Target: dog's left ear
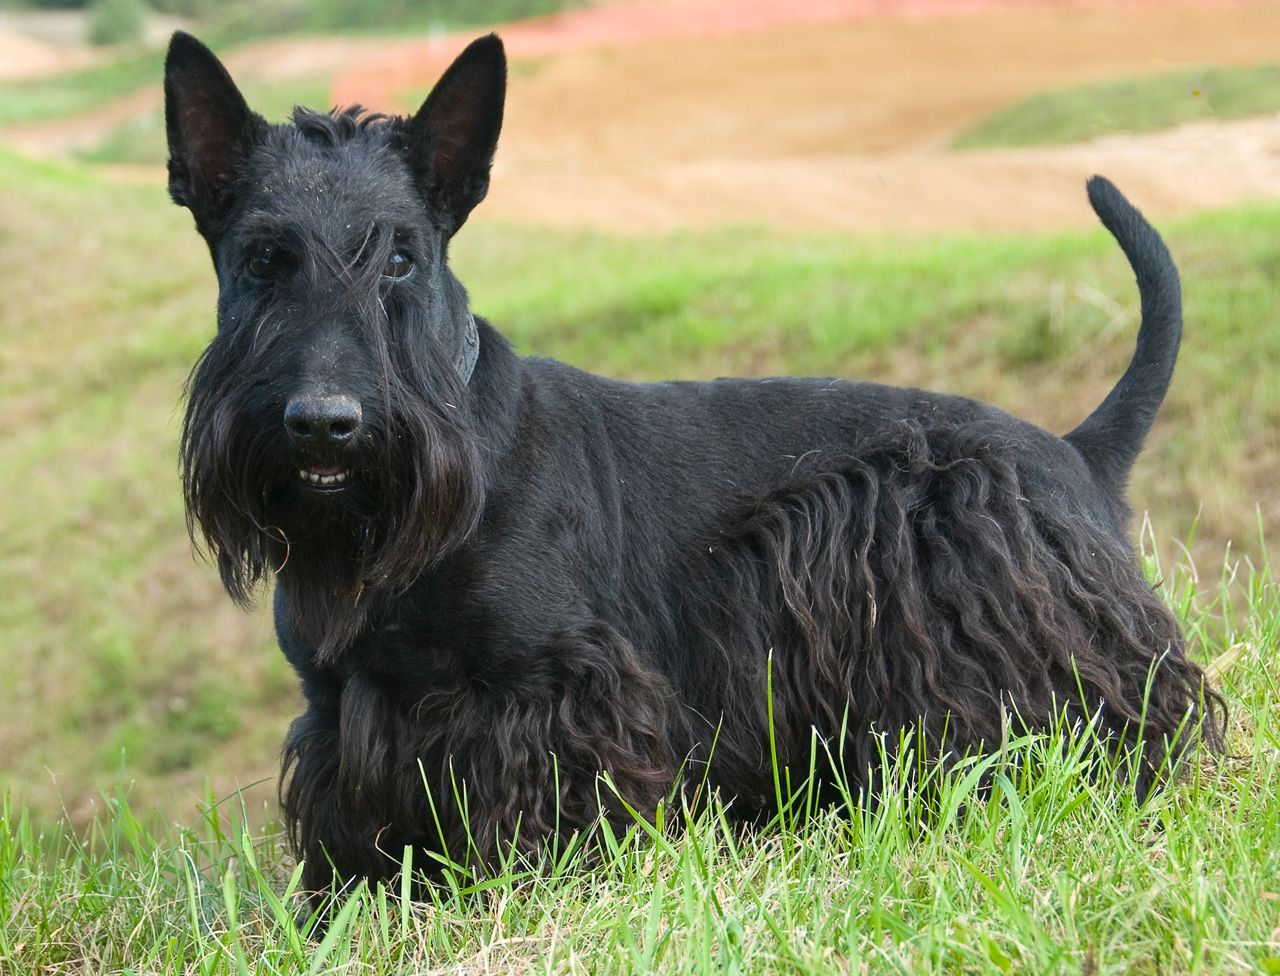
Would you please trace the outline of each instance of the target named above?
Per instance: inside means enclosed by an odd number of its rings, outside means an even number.
[[[450,235],[456,231],[487,193],[490,171],[502,122],[506,83],[506,61],[503,43],[492,33],[471,43],[446,71],[415,115],[407,123],[409,161],[431,206],[437,211]]]
[[[227,190],[248,151],[266,129],[265,120],[251,111],[222,63],[197,39],[180,31],[173,35],[165,62],[165,118],[170,157],[168,162],[170,195],[177,204],[190,208],[202,233],[225,200]]]

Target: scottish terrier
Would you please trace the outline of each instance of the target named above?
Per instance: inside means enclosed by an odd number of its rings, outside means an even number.
[[[498,37],[479,38],[455,60],[413,117],[296,109],[291,124],[271,125],[252,112],[219,60],[191,36],[177,33],[168,52],[165,82],[170,191],[208,243],[220,288],[216,332],[190,377],[180,454],[190,530],[213,554],[227,591],[244,604],[270,579],[279,644],[300,679],[307,706],[288,732],[281,797],[308,888],[321,893],[336,879],[392,877],[406,846],[484,870],[512,854],[536,858],[547,842],[653,814],[664,798],[695,782],[725,799],[733,816],[752,822],[775,810],[775,764],[807,772],[815,738],[826,744],[814,781],[871,793],[896,736],[908,731],[936,764],[997,746],[1011,729],[1043,730],[1066,713],[1136,759],[1133,788],[1146,794],[1190,743],[1222,744],[1224,708],[1187,654],[1177,621],[1144,578],[1128,538],[1127,478],[1170,382],[1182,329],[1178,273],[1159,235],[1105,178],[1088,181],[1089,201],[1136,271],[1142,315],[1135,356],[1117,385],[1077,429],[1060,438],[971,399],[861,382],[788,378],[635,384],[602,378],[552,360],[520,357],[491,325],[476,315],[447,262],[448,243],[486,193],[503,113],[507,63]]]

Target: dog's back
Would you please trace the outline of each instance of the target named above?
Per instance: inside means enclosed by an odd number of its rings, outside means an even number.
[[[698,510],[691,522],[704,526],[709,510],[723,510],[725,498],[749,498],[807,470],[839,465],[842,458],[859,457],[867,433],[965,430],[964,436],[1009,455],[1033,493],[1068,498],[1125,546],[1129,512],[1125,497],[1127,479],[1171,381],[1181,337],[1180,285],[1175,265],[1158,233],[1108,180],[1096,176],[1088,182],[1089,199],[1102,222],[1116,238],[1136,273],[1143,313],[1134,356],[1125,373],[1101,404],[1075,429],[1060,439],[986,404],[961,397],[838,379],[725,379],[707,383],[630,384],[593,376],[551,360],[520,360],[520,380],[527,390],[524,406],[532,415],[523,421],[563,432],[562,451],[553,462],[558,471],[570,470],[590,450],[619,453],[606,464],[632,468],[642,480],[657,456],[667,463],[629,493],[657,511]],[[527,470],[512,480],[532,487],[540,481]],[[629,534],[639,527],[630,523],[620,530]]]

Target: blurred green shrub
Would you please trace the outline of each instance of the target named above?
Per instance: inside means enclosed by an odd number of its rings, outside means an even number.
[[[474,24],[493,23],[554,12],[572,5],[564,0],[314,0],[306,6],[310,13],[311,26],[328,29],[351,27],[393,27],[399,24],[438,22],[453,24]]]
[[[0,0],[0,9],[20,9],[24,8],[61,10],[70,9],[79,9],[86,6],[86,0]]]
[[[424,28],[434,24],[460,27],[489,24],[552,13],[583,4],[584,0],[268,0],[235,0],[210,6],[207,0],[159,0],[167,7],[191,7],[191,16],[208,19],[224,38],[246,39],[257,36],[310,31],[338,32],[348,30],[389,31]]]
[[[139,0],[93,0],[89,10],[88,39],[94,45],[108,45],[142,40],[148,8]]]

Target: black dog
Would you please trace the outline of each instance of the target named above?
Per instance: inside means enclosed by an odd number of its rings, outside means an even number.
[[[165,80],[172,198],[192,210],[219,277],[218,330],[190,378],[181,454],[190,523],[211,547],[230,595],[245,603],[273,576],[279,644],[300,676],[308,707],[288,734],[283,802],[310,889],[326,889],[333,878],[392,876],[406,844],[479,866],[625,813],[619,797],[645,816],[686,777],[715,787],[744,820],[765,816],[775,803],[768,713],[779,763],[806,770],[815,731],[856,789],[874,790],[884,741],[911,729],[936,761],[999,744],[1009,721],[1038,730],[1062,713],[1094,717],[1112,747],[1133,747],[1141,793],[1191,741],[1221,742],[1223,709],[1185,653],[1177,622],[1143,578],[1127,539],[1126,479],[1170,381],[1181,332],[1179,278],[1160,237],[1107,180],[1090,180],[1089,200],[1136,270],[1143,309],[1136,355],[1118,385],[1078,428],[1062,439],[969,399],[839,380],[790,379],[637,385],[600,378],[550,360],[520,358],[494,329],[470,313],[467,294],[446,265],[447,244],[485,193],[503,111],[506,60],[497,37],[478,39],[458,58],[413,118],[296,110],[293,125],[273,126],[251,112],[218,60],[189,35],[174,36]]]

